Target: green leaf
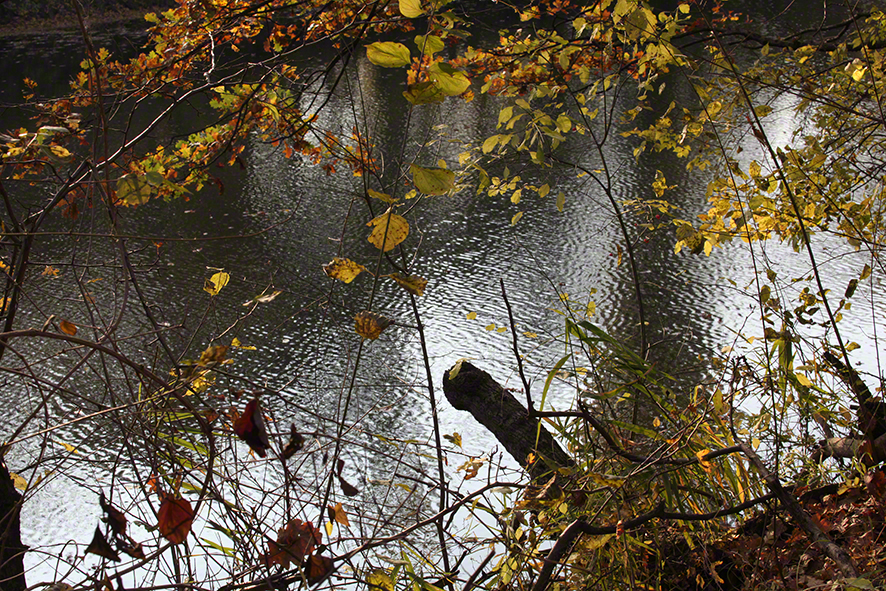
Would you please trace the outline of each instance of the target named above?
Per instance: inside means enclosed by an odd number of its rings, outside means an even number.
[[[417,189],[422,193],[429,195],[442,195],[447,193],[454,188],[455,175],[453,171],[441,168],[426,168],[411,164],[410,169],[413,176],[413,181]]]
[[[402,15],[408,18],[417,18],[421,16],[425,13],[421,5],[421,0],[399,0],[399,9]]]
[[[405,45],[395,42],[377,42],[367,46],[367,57],[371,63],[382,67],[395,68],[405,66],[411,64],[411,55],[409,50]]]
[[[433,35],[418,35],[413,39],[419,51],[423,52],[426,55],[432,55],[437,52],[442,51],[445,47],[444,41],[439,36]]]
[[[437,62],[428,67],[428,75],[446,96],[456,96],[461,94],[467,90],[470,85],[470,81],[464,73],[445,63]]]
[[[129,174],[120,178],[117,183],[116,189],[117,197],[126,205],[131,206],[144,205],[150,200],[153,190],[146,176],[134,174]]]

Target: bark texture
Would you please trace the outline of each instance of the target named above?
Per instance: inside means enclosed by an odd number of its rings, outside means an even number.
[[[486,372],[463,360],[454,378],[449,378],[456,366],[445,372],[443,378],[443,388],[446,398],[454,408],[470,412],[474,418],[491,432],[509,454],[535,478],[555,468],[573,466],[573,460],[558,444],[547,430],[539,426],[539,421],[531,417],[525,407]],[[527,465],[527,459],[531,453],[540,458],[531,465]]]

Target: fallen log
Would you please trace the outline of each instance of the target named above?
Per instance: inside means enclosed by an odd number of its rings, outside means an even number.
[[[534,479],[554,469],[573,466],[574,462],[570,455],[560,447],[549,432],[530,416],[528,411],[513,395],[494,380],[491,375],[462,360],[443,374],[443,388],[446,398],[455,409],[469,411],[474,418],[493,434],[506,450]],[[526,461],[533,455],[538,459],[530,464]]]

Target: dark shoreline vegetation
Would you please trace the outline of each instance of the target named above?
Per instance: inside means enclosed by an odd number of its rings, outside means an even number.
[[[17,33],[76,28],[52,55],[68,59],[59,85],[55,59],[25,73],[2,112],[17,123],[0,132],[0,376],[6,392],[0,448],[0,589],[19,591],[42,582],[60,589],[215,591],[306,588],[380,591],[785,590],[856,591],[886,584],[886,415],[879,339],[886,325],[886,43],[886,12],[801,13],[767,28],[756,7],[733,3],[541,0],[514,4],[433,0],[182,0],[150,18],[145,42],[121,57],[92,39],[98,25],[156,9],[157,1],[83,1],[83,28],[66,2],[3,2],[0,23]],[[29,528],[28,510],[75,504],[75,527]],[[12,72],[41,57],[24,51],[8,61]],[[704,342],[695,331],[729,321]]]
[[[0,34],[4,36],[30,34],[75,28],[78,27],[75,13],[70,2],[66,0],[8,0],[0,5]],[[89,0],[82,3],[85,19],[92,25],[139,19],[148,12],[168,9],[176,5],[175,0]]]

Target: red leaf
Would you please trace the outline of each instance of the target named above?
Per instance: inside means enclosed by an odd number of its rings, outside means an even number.
[[[304,564],[304,574],[310,587],[317,584],[330,575],[333,569],[333,561],[330,557],[315,555],[311,555],[306,560]]]
[[[185,499],[173,497],[171,494],[165,496],[161,504],[158,514],[158,528],[161,534],[169,541],[174,544],[182,543],[187,537],[190,531],[194,517],[194,512],[189,501]]]
[[[269,542],[269,550],[267,558],[268,563],[278,563],[284,568],[288,568],[291,562],[299,564],[312,553],[315,546],[321,543],[322,539],[321,531],[308,522],[303,522],[298,519],[293,519],[283,528],[279,530],[276,542]]]
[[[250,448],[262,458],[266,457],[266,451],[270,446],[263,420],[259,403],[258,398],[253,398],[247,404],[242,414],[234,422],[233,428],[236,435],[248,444]]]

